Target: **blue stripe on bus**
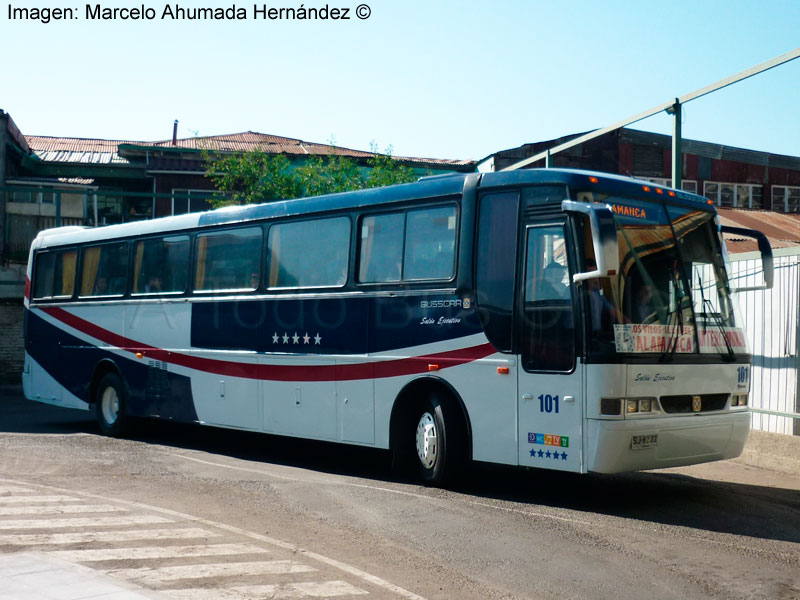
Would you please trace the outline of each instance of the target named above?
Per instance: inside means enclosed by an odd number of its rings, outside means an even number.
[[[191,323],[191,347],[196,348],[318,354],[363,354],[388,351],[451,340],[479,333],[482,329],[474,308],[463,309],[463,299],[450,295],[418,295],[397,297],[374,297],[222,301],[193,304]]]
[[[97,364],[104,359],[112,361],[118,368],[128,387],[128,412],[134,416],[156,416],[188,422],[198,421],[189,377],[170,372],[157,372],[158,378],[153,376],[158,366],[149,365],[148,361],[133,360],[92,345],[70,334],[40,317],[30,310],[26,310],[27,336],[26,350],[32,358],[69,392],[85,402],[89,402],[91,377]],[[152,384],[155,378],[158,383],[157,390]]]

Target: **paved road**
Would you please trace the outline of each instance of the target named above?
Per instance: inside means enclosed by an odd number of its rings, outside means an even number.
[[[505,598],[800,599],[800,478],[731,462],[658,472],[607,476],[576,476],[548,472],[476,467],[457,490],[430,489],[392,478],[385,453],[255,434],[155,423],[141,425],[130,440],[102,438],[88,415],[22,401],[17,388],[0,389],[0,554],[27,553],[81,565],[166,598]]]

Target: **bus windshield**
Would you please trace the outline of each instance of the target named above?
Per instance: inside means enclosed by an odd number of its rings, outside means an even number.
[[[630,355],[648,354],[659,360],[670,360],[677,354],[717,354],[726,360],[733,360],[739,355],[748,353],[746,341],[729,287],[713,212],[709,211],[587,192],[578,197],[609,204],[614,212],[618,236],[620,267],[618,275],[588,282],[584,287],[589,338],[588,351],[593,358],[612,361],[621,354]],[[589,270],[593,259],[588,252],[586,259]]]

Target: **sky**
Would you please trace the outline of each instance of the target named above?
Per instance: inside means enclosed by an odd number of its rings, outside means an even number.
[[[595,0],[322,0],[219,1],[104,0],[100,9],[153,8],[155,19],[91,19],[86,7],[98,7],[97,1],[0,0],[0,104],[25,134],[150,141],[170,138],[174,120],[179,119],[179,138],[252,131],[367,150],[373,142],[382,150],[391,146],[394,155],[478,160],[502,149],[604,127],[800,47],[800,1],[674,0],[670,2]],[[683,137],[800,157],[800,63],[798,59],[683,106]],[[349,8],[347,20],[265,19],[254,10],[264,8]],[[238,20],[192,20],[179,9],[237,7],[247,18]],[[663,113],[632,126],[649,132],[671,133],[671,118]],[[31,9],[71,9],[73,18],[42,23]],[[28,19],[9,19],[9,10],[28,8]],[[178,18],[162,17],[169,6]]]

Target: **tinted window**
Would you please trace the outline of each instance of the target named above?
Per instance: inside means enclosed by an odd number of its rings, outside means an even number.
[[[522,363],[526,370],[569,371],[574,367],[574,316],[572,306],[565,231],[561,224],[529,228],[526,249],[521,345]]]
[[[359,271],[359,281],[371,283],[397,281],[401,280],[405,213],[396,213],[387,215],[369,216],[362,219]]]
[[[512,348],[513,317],[519,197],[517,191],[484,196],[481,200],[480,205],[476,259],[476,281],[478,313],[487,336],[493,345],[499,350],[509,352]]]
[[[33,294],[33,298],[71,297],[74,291],[77,257],[77,251],[73,249],[63,251],[38,253],[35,265],[35,278]]]
[[[189,270],[189,236],[174,236],[162,238],[145,240],[137,242],[134,247],[133,286],[131,291],[135,294],[164,293],[184,292],[187,286]]]
[[[258,287],[260,278],[262,242],[262,230],[257,227],[246,228],[198,235],[196,241],[195,291],[234,290],[253,290]]]
[[[454,271],[456,228],[456,206],[446,206],[364,217],[361,222],[359,282],[376,283],[406,280],[451,279]]]
[[[84,297],[118,295],[124,295],[127,286],[128,248],[127,242],[87,247],[82,250],[82,258],[80,296]]]
[[[456,227],[456,210],[454,206],[408,211],[407,220],[403,279],[450,279],[453,274]]]
[[[268,287],[273,288],[310,287],[339,287],[345,285],[347,278],[350,243],[350,220],[345,217],[298,222],[276,225],[270,228],[268,244],[269,254]]]

